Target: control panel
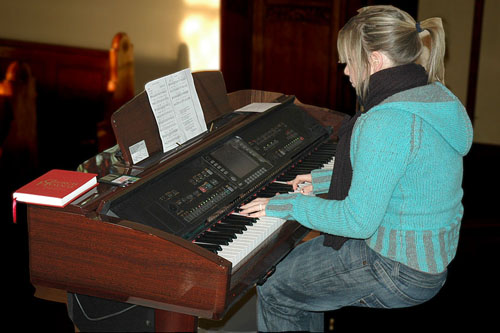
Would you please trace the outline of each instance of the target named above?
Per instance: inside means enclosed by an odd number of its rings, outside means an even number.
[[[327,131],[301,109],[293,104],[273,111],[215,144],[178,165],[171,168],[154,179],[128,193],[125,197],[110,203],[108,214],[140,222],[188,238],[196,230],[206,222],[207,217],[212,215],[224,206],[240,200],[242,194],[276,175],[281,168],[289,164],[318,140],[327,136]]]

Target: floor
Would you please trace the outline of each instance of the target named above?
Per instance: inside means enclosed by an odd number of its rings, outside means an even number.
[[[381,310],[349,308],[327,314],[327,327],[332,324],[334,332],[355,332],[365,329],[379,328],[385,332],[405,332],[417,330],[433,331],[470,328],[474,332],[486,331],[497,325],[496,302],[500,295],[499,274],[496,269],[498,247],[500,243],[500,219],[497,212],[497,192],[500,187],[500,177],[498,172],[500,163],[500,146],[475,145],[464,161],[465,167],[464,185],[465,193],[464,200],[465,212],[457,257],[450,266],[448,282],[437,296],[426,304],[409,309],[395,310]],[[34,290],[29,280],[27,241],[27,232],[22,209],[18,213],[19,224],[12,224],[9,205],[2,207],[3,225],[3,263],[4,289],[7,299],[3,302],[7,307],[7,312],[3,312],[4,319],[18,331],[35,328],[40,331],[59,332],[74,332],[74,327],[67,315],[65,304],[40,299],[33,296]],[[7,196],[2,196],[2,203],[8,202]]]

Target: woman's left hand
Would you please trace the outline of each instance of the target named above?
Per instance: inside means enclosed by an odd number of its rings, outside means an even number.
[[[257,198],[252,201],[246,204],[241,206],[240,214],[245,215],[251,217],[261,217],[266,216],[265,209],[270,199],[271,198]]]

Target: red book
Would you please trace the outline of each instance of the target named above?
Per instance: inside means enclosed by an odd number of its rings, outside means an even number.
[[[97,174],[55,169],[53,169],[22,187],[13,193],[13,198],[14,220],[15,218],[15,207],[16,201],[27,202],[25,203],[44,205],[50,206],[63,207],[76,198],[97,185]]]

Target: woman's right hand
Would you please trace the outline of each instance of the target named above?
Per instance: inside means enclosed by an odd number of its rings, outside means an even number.
[[[292,185],[294,191],[297,190],[299,184],[306,183],[312,183],[312,178],[311,174],[300,174],[302,175],[297,175],[293,180],[286,182],[290,185]],[[306,186],[301,189],[301,193],[308,193],[312,191],[313,189],[312,185],[307,185],[309,186]]]

